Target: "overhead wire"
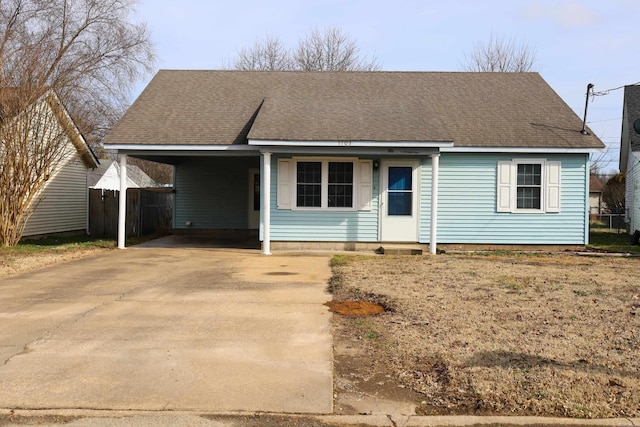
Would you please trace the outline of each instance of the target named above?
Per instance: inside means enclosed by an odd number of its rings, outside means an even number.
[[[632,84],[619,86],[617,87],[601,91],[596,92],[592,91],[591,95],[594,96],[601,96],[608,95],[610,92],[618,90],[623,88],[626,86],[635,86],[640,85],[640,81]]]

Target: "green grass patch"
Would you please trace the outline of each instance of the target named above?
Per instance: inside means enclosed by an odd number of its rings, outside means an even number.
[[[636,253],[640,253],[640,245],[631,245],[631,236],[622,231],[618,234],[616,230],[608,229],[603,229],[598,228],[594,229],[590,229],[590,235],[589,239],[590,243],[587,247],[609,252],[630,253],[628,252]]]
[[[352,256],[348,255],[341,254],[337,254],[332,257],[331,262],[331,266],[334,267],[340,266],[347,265],[349,261]]]
[[[115,248],[115,241],[111,239],[96,238],[91,236],[82,235],[76,236],[51,236],[39,239],[24,239],[18,245],[11,247],[0,247],[0,254],[32,254],[51,251],[56,251],[67,250],[75,248]]]

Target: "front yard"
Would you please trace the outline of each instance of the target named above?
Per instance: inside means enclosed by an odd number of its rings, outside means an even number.
[[[379,302],[388,309],[385,314],[363,318],[334,315],[335,326],[337,410],[341,411],[341,394],[373,394],[398,400],[397,390],[405,390],[404,399],[413,399],[418,414],[470,414],[535,415],[578,417],[640,417],[640,258],[601,257],[539,254],[487,254],[404,257],[344,256],[334,257],[334,275],[331,285],[335,299],[361,299]]]

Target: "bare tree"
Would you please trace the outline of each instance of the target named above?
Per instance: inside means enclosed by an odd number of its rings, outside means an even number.
[[[238,56],[234,62],[234,68],[242,70],[290,70],[313,71],[374,71],[380,68],[375,58],[369,59],[362,56],[356,42],[346,34],[339,27],[331,27],[323,31],[315,29],[299,40],[298,46],[292,50],[288,49],[279,38],[270,36],[263,40],[259,40],[250,48],[243,48],[238,52]]]
[[[262,40],[257,40],[251,48],[244,48],[240,50],[234,64],[234,68],[240,70],[257,70],[264,71],[287,70],[292,69],[293,65],[291,57],[286,47],[281,40],[273,36],[268,36]]]
[[[15,245],[20,238],[30,214],[35,208],[40,191],[68,155],[69,146],[65,127],[77,126],[90,142],[96,144],[122,112],[133,83],[151,68],[154,58],[153,48],[146,25],[129,21],[137,0],[0,0],[0,245]],[[73,119],[59,112],[63,103]]]
[[[536,55],[535,48],[527,43],[518,41],[512,38],[502,38],[497,36],[492,33],[486,43],[474,43],[473,50],[468,56],[465,53],[462,68],[464,71],[487,72],[526,72],[535,71]]]
[[[131,157],[128,161],[129,164],[137,166],[147,174],[152,179],[158,184],[173,184],[173,173],[174,169],[172,165]]]
[[[20,240],[28,219],[37,206],[38,198],[42,189],[50,178],[55,174],[62,162],[73,154],[74,147],[67,137],[71,122],[66,119],[58,100],[51,91],[36,99],[36,92],[26,90],[5,88],[0,91],[0,105],[2,105],[2,115],[0,122],[0,205],[0,245],[13,246]]]
[[[128,100],[129,93],[137,79],[151,70],[154,60],[154,50],[146,24],[133,22],[132,18],[137,0],[0,0],[0,86],[5,87],[52,88],[62,100],[88,140],[95,145],[121,115]]]
[[[339,27],[331,27],[322,32],[317,29],[313,29],[305,38],[301,39],[295,52],[294,57],[296,68],[305,71],[374,71],[380,68],[375,58],[370,60],[363,57],[360,53],[357,43],[347,35]]]

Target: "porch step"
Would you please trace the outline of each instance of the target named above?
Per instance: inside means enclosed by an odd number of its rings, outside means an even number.
[[[415,248],[404,246],[383,246],[380,248],[383,255],[423,255],[423,250],[419,248]]]

